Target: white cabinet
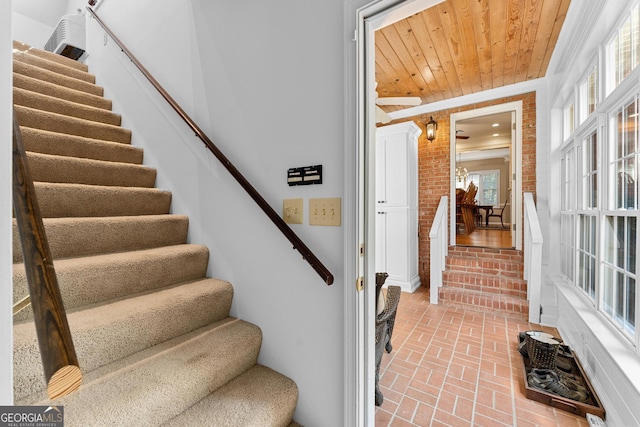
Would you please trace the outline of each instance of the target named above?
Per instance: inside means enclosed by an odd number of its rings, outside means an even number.
[[[385,283],[401,286],[404,292],[414,292],[420,285],[420,278],[418,272],[418,191],[417,152],[418,138],[422,130],[412,121],[378,128],[376,134],[376,263],[376,272],[385,272],[390,274]]]

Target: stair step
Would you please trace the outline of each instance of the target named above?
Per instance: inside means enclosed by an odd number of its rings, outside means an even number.
[[[18,61],[13,61],[13,72],[40,80],[79,91],[98,96],[103,96],[104,92],[103,88],[92,83],[87,82],[70,77],[32,65]]]
[[[128,252],[55,260],[54,265],[61,294],[67,310],[126,296],[127,294],[145,292],[183,282],[205,278],[210,253],[205,246],[188,244],[180,245]],[[13,264],[14,304],[30,293],[29,292],[24,264]],[[23,321],[32,319],[32,310],[29,306],[14,317],[14,321]]]
[[[61,133],[66,133],[79,136],[127,144],[131,143],[131,131],[121,127],[63,115],[22,106],[15,104],[14,109],[20,126],[22,126]]]
[[[127,163],[109,162],[105,161],[27,152],[27,157],[32,179],[39,182],[67,183],[109,186],[132,187],[154,187],[156,178],[156,170],[146,166]]]
[[[58,183],[35,182],[34,184],[42,218],[124,216],[169,214],[172,196],[170,192],[159,190],[155,188],[121,187]]]
[[[48,131],[21,126],[20,128],[23,142],[26,151],[62,156],[135,164],[142,164],[143,160],[143,149],[125,144],[88,138],[62,133]]]
[[[44,218],[43,221],[50,249],[54,259],[58,259],[155,248],[165,246],[181,245],[187,242],[188,225],[189,221],[187,215],[142,215],[136,216],[61,218]],[[22,263],[22,253],[15,220],[13,226],[13,263]]]
[[[121,117],[111,112],[112,102],[103,98],[103,90],[84,64],[14,41],[14,112],[20,125],[39,206],[54,261],[55,270],[84,383],[79,390],[52,403],[46,398],[41,359],[31,306],[14,316],[13,339],[14,361],[14,404],[64,405],[67,425],[274,425],[301,427],[292,420],[299,396],[296,384],[285,376],[257,363],[263,336],[259,327],[229,316],[233,298],[233,287],[226,281],[206,277],[209,263],[208,247],[188,243],[188,216],[170,214],[172,193],[155,188],[156,170],[143,165],[143,150],[131,146],[131,131],[120,127]],[[13,300],[18,300],[29,292],[15,220],[13,224]]]
[[[120,126],[121,122],[121,116],[110,111],[82,104],[24,89],[14,87],[13,92],[13,98],[14,104],[36,109],[97,122],[116,126]]]
[[[85,373],[115,362],[136,353],[228,317],[233,292],[230,284],[219,280],[207,279],[183,284],[148,293],[141,294],[68,313],[67,317],[80,367]],[[44,391],[45,387],[42,380],[42,369],[35,328],[32,322],[14,324],[14,360],[21,365],[15,369],[14,394],[17,400]],[[201,364],[210,350],[194,348],[190,351],[178,348],[173,358],[163,355],[161,364],[169,364],[165,368],[183,372]],[[229,338],[235,345],[225,350],[238,356],[245,350],[252,354],[250,366],[244,366],[243,372],[255,363],[261,339],[258,327],[251,327],[253,336],[245,341]],[[143,374],[153,377],[171,377],[175,372],[157,367],[159,371]],[[153,389],[151,378],[147,378],[138,385],[147,390]],[[100,401],[109,399],[108,395],[94,394],[93,398]],[[127,400],[134,397],[127,392],[115,398]],[[210,358],[206,365],[221,365],[219,361]],[[69,425],[102,425],[94,423],[82,424],[70,422]],[[69,397],[83,396],[82,389]],[[136,367],[132,366],[125,370],[135,371]],[[217,344],[224,348],[227,342]],[[118,416],[122,416],[122,412],[116,410]],[[202,346],[212,347],[209,342]],[[189,374],[198,376],[195,371]],[[191,365],[179,367],[178,364]],[[207,369],[199,365],[198,369]],[[129,378],[119,378],[125,381]]]
[[[112,107],[112,101],[105,98],[77,90],[62,86],[42,80],[13,72],[13,87],[23,89],[80,104],[90,106],[101,109],[111,111]]]
[[[86,72],[88,71],[88,66],[84,63],[75,60],[58,54],[41,49],[33,47],[25,43],[15,40],[13,42],[13,49],[16,50],[47,59],[54,62],[58,62],[61,64]]]
[[[163,426],[203,426],[211,424],[211,420],[215,420],[216,427],[256,426],[287,426],[291,422],[297,402],[298,393],[297,386],[288,378],[264,366],[257,365],[252,368],[205,398],[173,419],[163,424]]]
[[[522,252],[513,250],[461,247],[450,248],[446,263],[447,265],[447,270],[453,271],[484,274],[498,275],[507,277],[522,278],[524,265]]]
[[[127,425],[158,425],[176,416],[255,365],[257,360],[262,337],[258,327],[236,319],[230,319],[218,323],[190,335],[187,341],[183,337],[151,348],[103,370],[100,377],[93,379],[91,373],[85,377],[87,381],[77,392],[52,402],[44,400],[40,404],[62,405],[65,409],[65,423],[72,426]]]
[[[448,287],[442,287],[439,291],[439,300],[446,304],[458,305],[470,310],[489,311],[494,313],[499,311],[501,315],[512,316],[521,319],[528,319],[528,303],[526,299],[515,297],[508,295],[491,293]]]
[[[91,84],[95,84],[95,76],[86,71],[79,70],[64,64],[47,59],[40,56],[32,55],[26,52],[14,51],[13,56],[14,61],[27,64],[62,75],[78,80],[86,82]]]
[[[491,274],[483,274],[468,272],[461,272],[448,270],[443,273],[443,285],[449,287],[498,294],[510,295],[521,298],[526,298],[527,294],[527,285],[525,280],[517,278]]]

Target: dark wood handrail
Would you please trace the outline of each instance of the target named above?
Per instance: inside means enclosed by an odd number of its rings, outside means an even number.
[[[334,280],[333,275],[266,201],[261,195],[248,181],[208,137],[150,73],[97,15],[91,8],[87,6],[87,9],[93,17],[141,72],[184,121],[195,133],[195,134],[216,157],[236,180],[245,190],[284,235],[293,244],[293,248],[299,251],[304,259],[308,261],[311,266],[323,279],[327,285],[331,285]]]
[[[57,280],[52,257],[46,236],[44,226],[28,166],[19,126],[14,112],[13,127],[13,199],[15,215],[22,248],[23,257],[33,311],[34,320],[49,397],[55,399],[70,393],[79,388],[82,382],[82,378]]]

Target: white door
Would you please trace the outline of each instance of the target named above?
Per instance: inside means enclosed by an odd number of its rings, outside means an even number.
[[[407,282],[408,264],[409,266],[408,240],[406,236],[408,228],[408,208],[389,208],[377,212],[376,257],[376,269],[380,272],[385,272],[389,274],[388,282],[398,281],[399,282]]]
[[[378,206],[395,207],[407,206],[408,202],[407,169],[408,149],[405,135],[392,135],[394,136],[384,137],[377,141],[376,146],[376,202]]]

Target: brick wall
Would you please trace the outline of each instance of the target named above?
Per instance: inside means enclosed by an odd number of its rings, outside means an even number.
[[[429,240],[429,232],[441,195],[450,196],[450,148],[449,144],[450,124],[450,114],[511,102],[522,100],[523,104],[522,177],[522,187],[524,192],[535,192],[536,186],[536,103],[535,92],[435,112],[402,120],[394,121],[393,123],[412,120],[424,129],[418,141],[418,176],[419,228],[420,232],[419,241],[419,263],[418,267],[423,285],[429,284],[430,251]],[[425,138],[424,125],[431,115],[438,124],[437,138],[431,143]]]

